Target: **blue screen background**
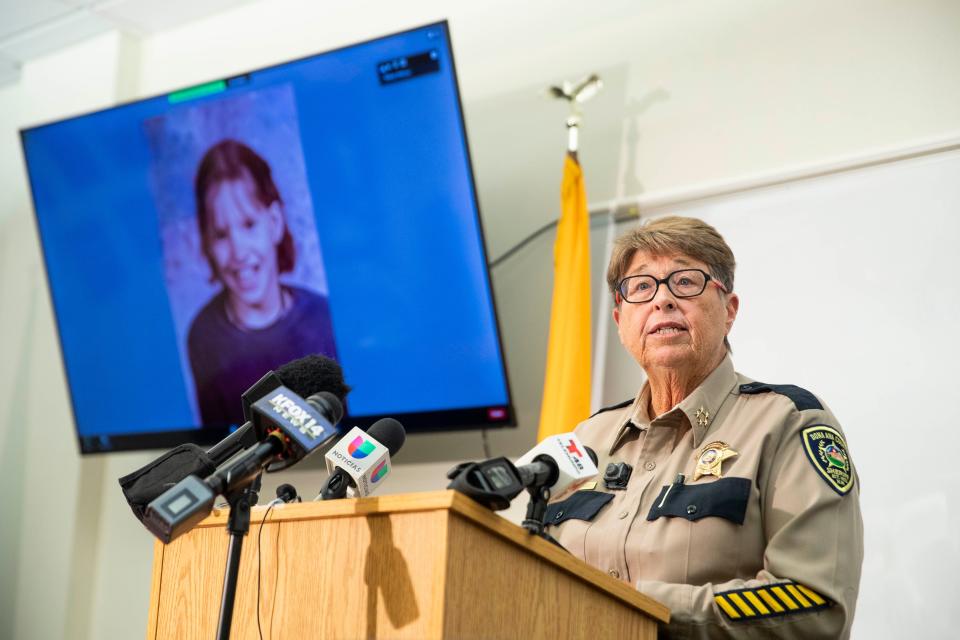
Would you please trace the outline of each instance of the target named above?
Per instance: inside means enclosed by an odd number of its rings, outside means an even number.
[[[289,83],[293,85],[306,165],[328,284],[337,352],[350,386],[349,411],[356,416],[508,405],[509,398],[490,291],[446,26],[442,23],[250,74],[246,81],[190,104]],[[176,107],[164,96],[24,131],[22,137],[79,436],[141,433],[199,427],[188,400],[164,276],[157,212],[148,185],[151,157],[142,122]],[[394,57],[432,50],[439,53],[439,71],[381,86],[376,64]]]

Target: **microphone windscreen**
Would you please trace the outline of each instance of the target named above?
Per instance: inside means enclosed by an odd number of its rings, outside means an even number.
[[[297,491],[293,485],[285,483],[277,487],[276,492],[277,498],[286,503],[290,503],[296,501],[298,497]]]
[[[328,391],[322,391],[307,398],[307,400],[316,402],[323,408],[327,418],[329,418],[332,424],[336,425],[343,418],[343,406],[340,400],[332,393]]]
[[[405,430],[401,423],[395,419],[391,418],[382,418],[374,423],[367,431],[367,434],[376,440],[388,449],[391,457],[395,456],[404,443],[405,439]]]
[[[344,381],[342,369],[336,361],[321,355],[309,355],[284,364],[274,371],[285,387],[304,398],[322,391],[330,392],[343,402],[350,388]]]

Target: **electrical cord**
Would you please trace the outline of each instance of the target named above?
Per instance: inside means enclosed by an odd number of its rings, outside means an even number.
[[[256,607],[257,613],[257,623],[260,640],[263,640],[262,628],[260,619],[261,613],[260,609],[261,599],[261,574],[262,560],[261,547],[263,526],[269,514],[277,503],[276,501],[271,501],[259,525],[257,537],[257,603]]]
[[[545,224],[528,235],[515,244],[494,260],[488,262],[488,266],[491,270],[497,267],[541,235],[554,228],[559,225],[559,219],[555,219]],[[611,212],[607,210],[601,210],[589,213],[589,219],[592,220],[605,216],[609,216]],[[616,217],[614,221],[617,222],[621,221],[621,217]]]

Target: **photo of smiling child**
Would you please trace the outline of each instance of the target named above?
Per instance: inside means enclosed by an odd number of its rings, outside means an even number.
[[[281,87],[214,101],[145,122],[154,157],[153,189],[162,231],[165,277],[179,339],[185,379],[192,379],[195,414],[204,427],[244,423],[240,395],[267,372],[295,358],[315,352],[336,358],[324,273],[291,92]],[[271,104],[265,117],[262,104]]]

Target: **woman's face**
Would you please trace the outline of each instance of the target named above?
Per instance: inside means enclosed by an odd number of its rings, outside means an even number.
[[[645,371],[673,369],[682,374],[696,374],[708,371],[717,364],[725,352],[724,338],[732,327],[739,304],[736,294],[726,294],[709,282],[701,295],[690,298],[677,298],[664,283],[660,285],[653,299],[645,303],[633,304],[623,301],[613,312],[621,342]],[[625,275],[652,275],[660,279],[676,270],[696,268],[709,273],[708,265],[684,255],[653,256],[644,252],[636,252]]]
[[[256,198],[253,183],[247,178],[218,183],[207,195],[207,208],[210,213],[205,236],[207,251],[218,279],[222,282],[233,301],[248,306],[256,306],[263,303],[271,294],[279,290],[277,248],[283,236],[284,226],[282,213],[278,201],[266,207]]]

